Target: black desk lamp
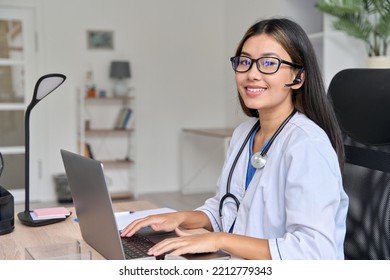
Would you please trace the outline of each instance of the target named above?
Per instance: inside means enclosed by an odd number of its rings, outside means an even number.
[[[33,97],[31,102],[28,106],[25,115],[25,208],[24,212],[18,213],[18,217],[21,222],[26,225],[31,226],[41,226],[50,224],[65,220],[65,218],[59,218],[40,220],[34,220],[31,216],[30,206],[29,204],[30,200],[29,173],[30,146],[29,135],[29,131],[30,125],[29,123],[31,110],[33,109],[36,104],[61,85],[65,80],[66,76],[59,74],[47,74],[38,79],[34,89]]]

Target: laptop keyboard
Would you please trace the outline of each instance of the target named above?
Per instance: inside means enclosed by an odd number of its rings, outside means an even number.
[[[130,237],[121,237],[122,244],[126,259],[133,259],[138,258],[151,257],[147,253],[149,249],[155,244],[148,239],[146,237],[135,234],[136,235],[134,235]]]

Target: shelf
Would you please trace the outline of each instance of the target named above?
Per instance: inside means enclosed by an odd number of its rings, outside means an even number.
[[[105,166],[105,174],[109,181],[107,186],[110,193],[115,193],[114,197],[125,198],[132,198],[132,193],[135,189],[135,160],[133,141],[135,128],[128,116],[133,117],[135,115],[129,115],[129,108],[133,112],[135,96],[129,92],[127,96],[112,96],[114,95],[87,97],[84,92],[80,92],[79,99],[79,110],[78,114],[79,122],[79,140],[81,153],[92,156]]]
[[[117,100],[121,100],[119,101],[125,100],[129,100],[134,99],[134,96],[109,96],[105,97],[85,97],[85,100],[92,101],[100,101]]]
[[[308,34],[309,39],[313,40],[318,39],[323,39],[324,35],[324,32],[316,32],[318,33],[314,33]]]
[[[121,133],[130,132],[134,131],[134,128],[122,129],[103,128],[102,128],[98,128],[100,129],[86,129],[85,132],[88,133]]]
[[[97,160],[100,162],[104,165],[109,165],[107,164],[111,165],[120,164],[127,165],[134,164],[134,161],[132,160],[115,160],[107,159],[105,160]]]

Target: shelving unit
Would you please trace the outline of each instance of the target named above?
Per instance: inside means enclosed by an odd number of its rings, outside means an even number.
[[[282,0],[283,11],[284,15],[292,19],[302,26],[302,27],[306,32],[314,47],[318,61],[322,71],[324,72],[324,19],[323,14],[318,11],[315,7],[315,3],[319,1],[316,0]]]
[[[102,163],[104,167],[107,180],[107,185],[113,199],[116,198],[130,198],[134,196],[135,190],[135,173],[134,168],[135,148],[133,144],[134,140],[135,127],[134,122],[134,108],[135,98],[133,94],[134,89],[131,89],[130,94],[126,96],[87,97],[83,91],[79,91],[79,117],[79,131],[78,135],[79,147],[79,153],[86,156],[90,156]],[[119,115],[123,108],[131,108],[131,114],[127,126],[123,123],[123,127],[117,128]],[[125,122],[123,117],[120,123]]]
[[[356,68],[365,67],[365,62],[361,57],[365,52],[364,45],[357,40],[345,35],[344,33],[335,30],[332,26],[332,17],[328,15],[324,15],[315,8],[315,4],[319,0],[279,0],[282,8],[282,14],[292,19],[301,25],[308,35],[314,47],[323,76],[326,88],[336,73],[347,68]]]

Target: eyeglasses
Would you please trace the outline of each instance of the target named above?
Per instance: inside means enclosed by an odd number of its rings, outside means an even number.
[[[302,68],[303,66],[295,63],[286,61],[275,57],[261,57],[257,59],[253,59],[249,57],[245,56],[236,56],[230,58],[234,72],[243,73],[249,71],[253,64],[256,63],[258,69],[261,73],[266,74],[271,74],[275,73],[279,70],[281,63],[286,64],[295,68]]]

